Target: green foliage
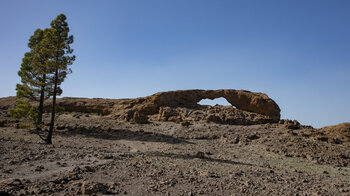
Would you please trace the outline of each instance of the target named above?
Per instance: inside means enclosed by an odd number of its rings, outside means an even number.
[[[45,63],[48,57],[43,52],[43,46],[41,43],[44,37],[44,31],[38,28],[30,38],[28,45],[31,51],[25,53],[21,66],[20,70],[18,74],[21,78],[22,84],[17,85],[17,96],[20,98],[24,97],[34,101],[39,101],[42,92],[44,92],[44,98],[49,98],[49,89],[52,88],[48,82],[47,77],[48,71],[49,69]]]
[[[49,134],[47,139],[47,143],[51,143],[51,139],[55,116],[56,111],[62,111],[62,108],[58,107],[56,109],[56,96],[62,94],[62,90],[60,86],[68,74],[69,74],[73,71],[68,67],[73,64],[75,57],[70,46],[73,42],[73,36],[69,34],[69,29],[65,14],[60,14],[50,23],[51,27],[43,30],[38,28],[30,38],[28,45],[30,51],[25,53],[22,62],[21,67],[18,74],[21,78],[21,83],[16,86],[18,101],[15,108],[10,111],[11,116],[18,119],[25,118],[31,120],[38,127],[42,124],[43,104],[45,99],[53,97],[51,120]],[[22,97],[31,102],[39,102],[38,107],[36,108],[28,102],[21,100]]]
[[[10,109],[9,113],[13,118],[20,119],[24,118],[32,121],[36,124],[37,124],[38,114],[37,108],[30,104],[30,103],[20,99],[16,101],[16,107],[12,109]]]
[[[65,112],[65,108],[61,106],[60,107],[57,103],[55,107],[55,112],[58,113],[64,113]],[[48,105],[46,109],[48,109],[45,111],[49,112],[52,112],[52,105],[50,105],[52,104]]]
[[[24,123],[22,122],[18,124],[18,128],[22,129],[26,129],[31,127],[34,125],[31,123]]]
[[[36,99],[35,94],[35,90],[30,88],[28,85],[24,84],[18,84],[16,85],[17,97],[20,98],[27,98],[33,100],[35,100]]]
[[[66,77],[66,76],[72,72],[68,66],[73,64],[76,56],[72,55],[73,51],[70,46],[73,42],[73,35],[68,35],[69,31],[68,23],[66,21],[66,16],[63,14],[59,14],[51,23],[51,28],[44,31],[44,38],[41,44],[45,45],[45,50],[44,55],[49,57],[46,62],[50,69],[50,73],[53,73],[50,76],[50,80],[53,81],[54,86],[53,91],[53,96],[51,120],[49,132],[46,141],[48,144],[52,144],[52,134],[54,127],[55,116],[56,108],[56,95],[62,92],[59,87]]]
[[[50,97],[52,93],[52,84],[48,79],[48,73],[49,69],[46,63],[48,56],[43,53],[44,48],[41,43],[44,37],[44,31],[38,28],[30,38],[28,45],[30,51],[25,53],[22,62],[20,69],[18,73],[21,79],[21,84],[16,84],[17,97],[20,99],[25,98],[33,102],[39,102],[38,108],[36,108],[27,102],[20,100],[16,103],[16,108],[10,111],[11,115],[16,118],[25,118],[31,120],[38,128],[42,123],[43,106],[44,100]]]
[[[65,108],[61,106],[57,105],[56,106],[56,113],[61,113],[65,112]]]
[[[59,14],[51,23],[51,28],[44,30],[44,38],[40,45],[45,46],[45,50],[43,50],[44,55],[49,57],[46,62],[50,69],[52,83],[57,82],[58,87],[62,83],[68,74],[72,73],[72,70],[68,66],[73,64],[75,57],[73,54],[72,56],[73,50],[70,46],[74,40],[72,35],[68,35],[69,31],[68,23],[66,21],[66,16],[63,14]],[[55,89],[57,90],[57,95],[63,91],[59,89]],[[57,77],[54,76],[57,71]]]

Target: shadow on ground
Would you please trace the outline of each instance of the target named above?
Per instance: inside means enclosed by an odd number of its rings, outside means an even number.
[[[254,166],[253,164],[247,163],[238,162],[230,160],[219,159],[208,157],[202,156],[198,156],[198,154],[194,155],[188,154],[178,154],[172,153],[156,152],[152,152],[147,155],[161,157],[166,157],[171,158],[188,160],[191,159],[200,159],[201,161],[208,162],[224,163],[228,164],[237,165]]]
[[[95,127],[89,128],[85,128],[81,127],[77,128],[70,127],[66,127],[66,129],[62,130],[58,130],[53,133],[55,134],[68,137],[81,135],[85,137],[91,137],[100,139],[111,140],[129,140],[134,141],[157,142],[163,142],[171,144],[185,143],[186,144],[195,144],[189,141],[179,138],[175,138],[169,135],[162,134],[143,131],[142,130],[138,131],[132,131],[124,129],[107,130],[103,130]]]

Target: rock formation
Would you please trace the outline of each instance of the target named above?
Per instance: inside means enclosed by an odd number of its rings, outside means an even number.
[[[206,120],[212,122],[228,124],[257,124],[271,122],[278,122],[280,115],[280,110],[277,104],[265,94],[261,93],[257,93],[241,90],[229,90],[185,90],[162,92],[146,97],[131,99],[91,99],[69,98],[64,98],[58,101],[59,105],[64,107],[68,111],[93,112],[105,115],[110,115],[115,118],[130,121],[139,121],[140,115],[148,116],[153,120],[168,121],[168,120],[176,122],[184,120]],[[197,103],[203,99],[214,99],[224,97],[227,101],[237,108],[227,107],[220,107],[202,106]],[[143,116],[142,122],[147,122]],[[137,111],[137,115],[133,114]],[[133,119],[137,117],[138,119]]]
[[[148,118],[152,120],[180,122],[186,120],[194,121],[205,120],[209,122],[228,124],[258,124],[272,122],[277,122],[280,118],[280,108],[276,103],[265,94],[261,93],[255,93],[243,90],[224,89],[222,90],[182,90],[176,91],[160,92],[150,96],[133,99],[107,99],[67,98],[58,99],[57,103],[68,112],[78,112],[97,113],[101,115],[109,115],[117,119],[132,121],[143,123],[147,122]],[[214,99],[224,97],[231,105],[237,108],[227,106],[204,106],[197,104],[203,99]]]
[[[332,139],[338,143],[345,142],[350,142],[350,123],[342,123],[337,125],[331,126],[327,126],[320,129],[319,132],[322,132],[324,136],[326,136]]]
[[[160,114],[159,120],[163,120],[171,116],[176,116],[175,114],[175,110],[179,111],[181,108],[189,110],[201,110],[204,108],[197,103],[203,99],[213,99],[223,97],[239,110],[253,113],[265,116],[265,119],[270,122],[278,122],[280,115],[280,110],[277,104],[265,94],[261,93],[254,93],[242,90],[230,90],[185,90],[162,92],[146,97],[142,98],[124,100],[120,100],[113,108],[112,115],[118,118],[122,118],[126,120],[132,119],[133,112],[137,111],[145,115],[149,115]],[[231,107],[231,111],[235,111],[234,108]],[[169,111],[171,107],[174,111]],[[163,108],[168,106],[168,109]],[[165,111],[168,114],[164,114]]]

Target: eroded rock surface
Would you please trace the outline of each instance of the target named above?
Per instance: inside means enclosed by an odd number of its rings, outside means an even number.
[[[148,117],[153,120],[180,122],[184,120],[200,121],[205,120],[211,122],[226,124],[257,124],[273,122],[277,122],[280,118],[280,108],[276,103],[265,94],[261,93],[255,93],[243,90],[223,89],[221,90],[185,90],[162,92],[150,96],[133,99],[102,99],[96,98],[92,99],[82,98],[69,98],[69,97],[58,99],[58,105],[63,106],[66,112],[72,112],[97,113],[101,115],[109,115],[117,119],[145,123]],[[197,104],[203,99],[215,99],[220,97],[224,98],[236,108],[224,106],[204,106]],[[10,100],[6,100],[7,105]]]
[[[113,108],[112,115],[119,117],[123,117],[128,120],[129,116],[125,116],[126,112],[124,111],[138,111],[146,115],[158,114],[161,107],[181,108],[196,109],[200,110],[204,108],[197,103],[203,99],[214,99],[222,97],[226,99],[233,106],[240,110],[260,114],[265,116],[272,121],[277,122],[280,117],[280,109],[276,103],[265,94],[261,93],[255,93],[243,90],[237,90],[227,89],[225,90],[185,90],[162,92],[146,97],[142,98],[124,100],[120,100]]]
[[[326,140],[328,141],[329,140],[334,142],[337,143],[350,142],[350,123],[342,123],[337,125],[331,126],[327,126],[320,129],[320,130],[318,131],[323,133],[325,137],[323,138],[331,138]]]
[[[160,107],[159,114],[154,115],[150,116],[150,120],[166,121],[170,121],[178,123],[184,121],[202,121],[215,123],[220,124],[243,125],[261,124],[268,123],[273,121],[269,117],[259,114],[245,111],[233,108],[230,106],[223,106],[218,105],[214,106],[202,106],[196,109],[182,108]]]

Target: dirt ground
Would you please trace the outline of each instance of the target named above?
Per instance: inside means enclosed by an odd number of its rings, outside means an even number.
[[[2,112],[0,128],[0,195],[77,195],[81,194],[94,195],[225,195],[350,195],[350,143],[326,136],[311,126],[291,131],[280,124],[271,124],[244,126],[218,124],[202,122],[194,122],[187,127],[171,122],[153,122],[143,125],[126,122],[119,122],[109,117],[91,114],[73,113],[58,114],[56,130],[53,137],[53,145],[45,145],[38,135],[45,136],[45,132],[38,133],[34,130],[15,128],[17,123]],[[50,116],[45,116],[47,123]]]

